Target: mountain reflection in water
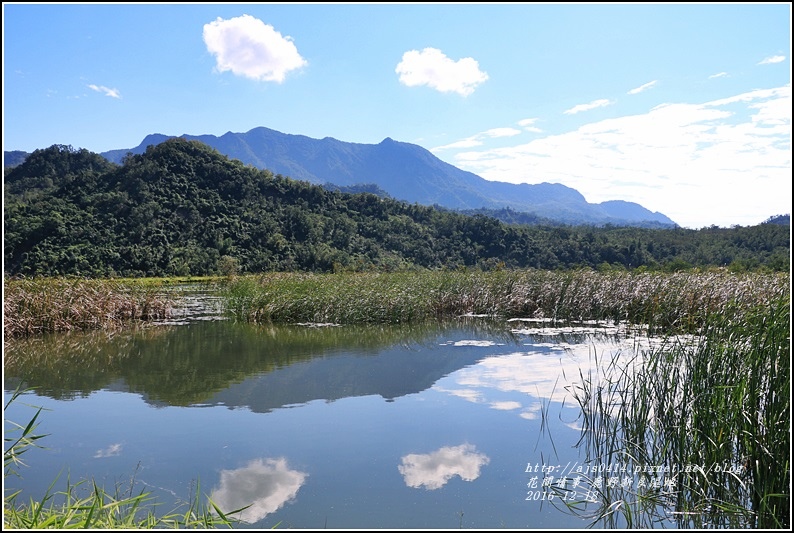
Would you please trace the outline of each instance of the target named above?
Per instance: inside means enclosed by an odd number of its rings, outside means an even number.
[[[589,365],[592,352],[632,351],[634,340],[614,331],[597,328],[556,330],[549,324],[516,323],[469,317],[455,321],[405,326],[279,326],[203,320],[111,333],[63,334],[16,340],[6,345],[4,382],[7,393],[20,384],[34,389],[25,396],[25,404],[46,406],[41,419],[47,450],[33,450],[23,479],[6,480],[9,488],[37,497],[46,491],[56,472],[67,469],[73,478],[92,478],[113,486],[126,471],[140,485],[181,502],[196,494],[189,487],[198,478],[224,513],[246,507],[238,516],[246,527],[339,528],[519,528],[582,527],[588,524],[538,501],[526,499],[527,463],[566,463],[578,460],[576,415],[565,395],[563,373],[577,377],[579,367]],[[23,420],[23,409],[13,405],[7,414],[10,420]],[[556,405],[556,415],[543,417],[552,402]]]

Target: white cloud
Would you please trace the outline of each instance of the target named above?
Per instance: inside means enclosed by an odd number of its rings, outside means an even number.
[[[627,94],[637,94],[655,86],[658,82],[658,80],[654,80],[654,81],[649,82],[638,87],[630,90]]]
[[[610,105],[612,102],[607,99],[600,99],[591,102],[587,104],[583,104],[577,105],[565,111],[564,110],[564,114],[575,114],[583,111],[587,111],[593,109]]]
[[[431,152],[436,152],[451,149],[465,148],[469,148],[483,145],[482,141],[478,140],[476,136],[468,138],[445,145],[440,146],[436,147],[430,149]]]
[[[791,212],[791,87],[784,87],[753,91],[701,104],[673,103],[660,105],[643,114],[622,117],[586,124],[575,130],[508,147],[458,153],[453,164],[487,179],[517,183],[560,183],[579,190],[592,203],[618,199],[636,202],[653,211],[662,212],[682,226],[696,228],[717,224],[722,226],[757,224],[773,214]]]
[[[724,77],[728,77],[728,73],[726,72],[720,72],[709,76],[709,79]]]
[[[426,85],[441,92],[455,92],[463,96],[467,96],[472,93],[477,86],[488,79],[488,75],[480,70],[478,62],[470,57],[465,58],[455,61],[449,58],[440,50],[433,48],[426,48],[421,51],[413,50],[404,53],[401,61],[394,70],[399,76],[399,81],[409,87]]]
[[[93,84],[89,84],[88,87],[93,90],[104,94],[107,96],[118,99],[122,99],[120,93],[117,88],[112,89],[104,86],[100,86]]]
[[[220,72],[230,71],[236,75],[256,80],[283,82],[288,72],[304,67],[308,63],[299,53],[291,38],[283,36],[271,26],[248,14],[226,20],[219,17],[214,21],[205,25],[203,29],[203,38],[208,50],[216,59],[216,69]]]
[[[529,118],[527,119],[523,119],[517,122],[517,124],[526,130],[530,132],[541,133],[543,130],[533,125],[539,120],[536,118]]]
[[[429,490],[434,490],[442,487],[454,476],[459,476],[465,481],[473,481],[479,477],[481,467],[488,464],[491,460],[486,455],[476,452],[475,447],[469,444],[464,444],[456,447],[443,447],[429,454],[408,454],[402,458],[402,463],[398,468],[407,486],[415,488],[424,487]]]
[[[492,138],[511,137],[516,135],[520,135],[522,131],[514,128],[507,127],[493,128],[479,133],[475,135],[449,144],[436,147],[430,149],[431,152],[437,152],[451,149],[470,148],[484,145],[483,144],[482,138]]]
[[[502,128],[494,128],[483,132],[484,136],[495,138],[500,137],[509,137],[521,134],[521,130],[519,130],[514,128],[504,127]]]
[[[304,483],[308,474],[288,468],[286,458],[276,459],[255,459],[242,468],[231,470],[222,470],[220,474],[220,486],[213,491],[210,497],[225,513],[249,505],[238,517],[244,522],[253,523],[276,511],[289,501],[295,498],[300,488]]]
[[[776,56],[772,56],[764,59],[760,62],[758,63],[759,65],[768,64],[773,64],[782,62],[786,59],[785,56],[777,55]]]

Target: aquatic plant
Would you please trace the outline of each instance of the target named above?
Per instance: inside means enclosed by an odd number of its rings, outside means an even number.
[[[54,278],[50,279],[24,279],[4,280],[4,338],[40,333],[120,327],[129,321],[167,318],[171,308],[170,297],[155,286],[127,283],[114,280],[101,280]]]
[[[735,301],[726,302],[721,309],[708,315],[698,335],[688,338],[674,338],[632,359],[628,365],[615,359],[595,362],[589,375],[582,374],[569,387],[581,409],[583,430],[579,445],[586,450],[588,461],[598,464],[619,465],[632,476],[629,483],[610,483],[611,473],[598,473],[587,480],[593,499],[568,503],[568,509],[581,513],[592,503],[597,508],[587,516],[612,527],[620,521],[627,527],[650,527],[659,522],[670,522],[679,527],[788,528],[790,524],[790,298],[786,295],[744,309]]]
[[[651,331],[697,331],[711,314],[733,301],[742,309],[762,303],[789,292],[789,277],[783,274],[733,273],[726,270],[675,273],[568,271],[517,270],[485,271],[470,270],[413,272],[312,274],[302,273],[284,273],[237,277],[224,287],[227,311],[239,320],[253,322],[397,323],[451,317],[469,314],[487,314],[502,317],[543,317],[559,321],[603,319],[649,325]]]

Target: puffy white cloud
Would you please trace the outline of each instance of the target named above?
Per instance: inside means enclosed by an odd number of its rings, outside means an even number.
[[[402,458],[402,463],[398,468],[407,486],[414,488],[424,487],[429,490],[433,490],[441,488],[453,477],[457,475],[465,481],[473,481],[479,477],[481,467],[488,464],[491,459],[484,454],[478,453],[473,445],[465,444],[455,447],[443,447],[429,454],[408,454]]]
[[[88,87],[93,90],[104,94],[107,96],[118,99],[122,99],[119,90],[114,88],[110,88],[93,84],[89,84]]]
[[[283,36],[271,26],[252,16],[247,14],[226,20],[219,17],[214,21],[205,25],[203,31],[203,38],[208,51],[216,58],[216,67],[219,72],[231,71],[233,74],[260,81],[274,81],[280,83],[284,81],[288,72],[304,67],[308,63],[298,52],[297,48],[289,36]]]
[[[649,82],[638,87],[633,89],[629,90],[627,94],[637,94],[651,88],[657,84],[659,80],[656,80]]]
[[[709,79],[724,77],[728,77],[728,73],[726,72],[720,72],[709,76]]]
[[[439,50],[434,48],[426,48],[421,51],[413,50],[404,53],[401,61],[397,66],[395,70],[399,77],[399,81],[405,85],[411,87],[426,85],[441,92],[455,92],[463,96],[467,96],[472,93],[477,86],[488,79],[488,74],[480,70],[478,62],[471,57],[463,58],[457,61],[452,60]]]
[[[607,99],[598,99],[586,104],[580,104],[573,107],[565,111],[564,110],[564,114],[576,114],[583,111],[587,111],[593,109],[610,105],[612,102]]]

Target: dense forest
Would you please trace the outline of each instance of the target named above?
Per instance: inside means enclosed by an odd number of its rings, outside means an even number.
[[[724,266],[738,270],[762,269],[788,271],[790,253],[790,224],[767,223],[749,227],[689,229],[653,229],[630,227],[565,226],[541,223],[538,218],[509,211],[498,213],[504,222],[483,213],[465,214],[429,206],[410,204],[369,192],[347,192],[291,179],[233,161],[200,142],[173,138],[138,155],[129,154],[119,166],[90,151],[59,145],[35,151],[20,165],[4,171],[4,275],[45,276],[69,275],[98,277],[133,276],[201,275],[236,272],[288,271],[391,270],[418,268],[514,268],[567,269],[571,268],[679,270],[694,267]]]

